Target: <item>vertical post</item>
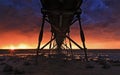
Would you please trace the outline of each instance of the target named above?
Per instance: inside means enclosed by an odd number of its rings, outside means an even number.
[[[49,49],[49,56],[51,54],[52,42],[50,42]],[[53,32],[51,32],[51,41],[53,38]]]
[[[78,13],[77,17],[79,22],[80,32],[81,40],[83,44],[85,56],[86,61],[88,62],[87,51],[87,49],[85,43],[85,38],[84,33],[82,28],[80,19],[80,15]]]
[[[73,55],[72,46],[70,39],[69,40],[70,51],[72,59],[73,59]],[[68,36],[70,37],[70,32],[68,32]]]
[[[39,50],[43,36],[43,33],[45,20],[46,15],[44,14],[43,16],[41,29],[39,34],[38,45],[36,53],[36,64],[38,64],[38,62]]]
[[[62,24],[62,20],[63,16],[60,12],[59,19],[59,25],[61,28]]]
[[[69,42],[70,49],[72,49],[72,45],[70,39]],[[68,33],[69,38],[70,37],[70,33]]]
[[[53,42],[50,42],[49,49],[51,49],[52,43]],[[53,33],[51,33],[51,40],[53,37]]]

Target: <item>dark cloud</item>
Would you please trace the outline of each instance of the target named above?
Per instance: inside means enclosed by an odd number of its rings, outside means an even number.
[[[27,29],[33,30],[31,29],[35,27],[31,27],[36,24],[36,25],[40,24],[41,21],[40,16],[41,15],[40,11],[41,5],[39,4],[39,0],[0,0],[0,11],[1,9],[0,16],[0,23],[2,24],[1,28],[3,29],[5,28],[9,30],[10,29],[20,29],[18,28],[29,26],[29,28]],[[93,24],[98,25],[98,23],[102,24],[104,28],[105,27],[109,26],[110,22],[114,23],[118,22],[117,19],[119,19],[119,13],[118,13],[120,10],[118,10],[119,6],[119,1],[117,0],[112,1],[114,0],[84,0],[82,7],[83,11],[82,18],[82,23],[85,24],[89,25]]]
[[[118,16],[120,16],[120,10],[117,9],[120,8],[119,2],[120,2],[119,0],[85,0],[82,6],[83,12],[82,18],[83,20],[82,21],[83,23],[88,25],[91,24],[102,23],[106,22],[110,22],[112,19],[114,22],[115,19],[119,19]]]
[[[83,8],[83,16],[82,14],[83,22],[82,20],[83,24],[85,24],[88,26],[85,26],[86,32],[87,34],[85,35],[91,36],[92,39],[94,37],[99,39],[101,38],[104,38],[104,40],[112,41],[113,40],[119,40],[120,36],[119,30],[120,26],[120,10],[117,9],[120,8],[120,4],[119,6],[120,0],[94,0],[90,1],[92,0],[88,0],[84,3]]]
[[[1,9],[0,16],[0,25],[1,23],[0,28],[0,32],[5,32],[9,31],[20,30],[20,31],[25,33],[34,31],[35,27],[37,30],[39,26],[41,21],[40,15],[38,15],[36,14],[35,9],[32,8],[35,8],[35,7],[32,2],[32,0],[10,0],[12,1],[8,0],[10,1],[4,0],[2,0],[0,4],[0,11]],[[32,4],[32,5],[30,4],[31,2]],[[38,11],[40,9],[39,7]],[[37,9],[38,7],[36,6]],[[38,13],[40,14],[40,12]],[[28,2],[30,3],[27,3]],[[22,9],[19,9],[20,8]]]
[[[84,0],[83,4],[82,5],[83,14],[82,15],[82,22],[85,24],[95,23],[99,23],[107,21],[114,16],[116,16],[112,14],[118,13],[119,9],[118,11],[119,5],[119,1],[117,0],[112,1],[114,0]],[[2,12],[4,9],[4,7],[8,8],[9,10],[5,9],[7,10],[6,12],[10,10],[12,11],[15,13],[11,14],[12,16],[17,15],[18,15],[18,12],[20,16],[25,16],[29,14],[30,15],[39,16],[41,15],[40,10],[41,6],[39,0],[1,0],[0,6],[1,4],[2,6],[1,5],[2,9]],[[8,13],[4,14],[0,13],[0,16],[3,15],[2,19],[7,14]],[[16,10],[17,14],[15,12]],[[15,11],[12,10],[14,9]],[[3,12],[4,13],[6,11]],[[9,13],[10,15],[10,12]]]
[[[83,12],[82,17],[84,24],[91,24],[92,23],[93,24],[103,22],[109,19],[110,14],[111,16],[111,11],[110,13],[111,9],[105,4],[106,3],[101,0],[85,0],[87,1],[83,3],[82,8]]]

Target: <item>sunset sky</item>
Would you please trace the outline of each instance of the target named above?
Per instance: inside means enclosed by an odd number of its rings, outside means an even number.
[[[39,0],[0,0],[0,49],[17,48],[37,48],[38,38],[38,36],[40,28],[42,15],[40,10],[42,6],[41,5],[39,2]],[[101,49],[120,49],[120,7],[120,0],[82,0],[84,1],[81,7],[83,11],[81,17],[82,22],[82,26],[83,26],[86,38],[86,45],[88,49],[96,48]],[[77,43],[81,45],[81,42],[79,34],[79,27],[77,21],[71,28],[71,36]],[[50,27],[48,23],[46,23],[45,26],[44,39],[43,37],[42,45],[49,41],[50,35]],[[78,48],[76,47],[75,47],[73,48]]]

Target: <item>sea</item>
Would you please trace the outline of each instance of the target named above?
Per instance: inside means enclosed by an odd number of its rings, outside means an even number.
[[[102,57],[106,59],[107,60],[109,60],[120,61],[120,49],[88,49],[87,52],[88,58],[93,59],[97,59],[98,57]],[[36,55],[36,49],[18,49],[14,50],[6,49],[0,49],[0,57],[4,56],[8,56],[13,54],[17,56],[25,56],[32,55]],[[75,57],[77,59],[79,59],[79,57],[85,57],[84,52],[83,50],[73,49],[75,50],[63,50],[63,53],[69,55],[72,53]],[[47,49],[40,51],[45,54],[47,56],[49,54],[51,54],[51,51],[54,55],[55,51],[56,50],[50,50]]]

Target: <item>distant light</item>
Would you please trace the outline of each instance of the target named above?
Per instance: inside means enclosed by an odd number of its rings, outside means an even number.
[[[15,49],[15,48],[12,44],[10,47],[10,50],[14,51]]]
[[[10,54],[12,57],[15,53],[15,48],[12,44],[10,47]]]

